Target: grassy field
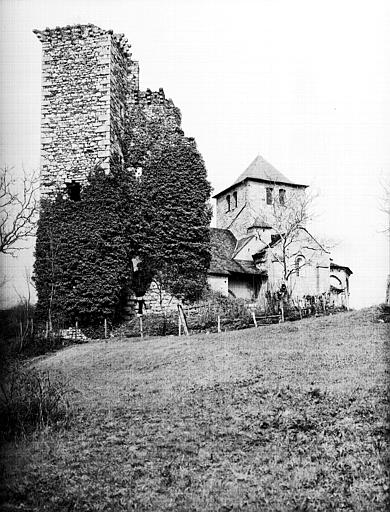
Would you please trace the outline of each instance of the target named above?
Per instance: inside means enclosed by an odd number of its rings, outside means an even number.
[[[2,473],[5,483],[2,490],[3,510],[58,511],[258,511],[385,511],[388,505],[389,483],[388,418],[389,324],[375,322],[374,309],[220,334],[102,342],[71,347],[35,362],[39,367],[65,373],[77,392],[74,396],[75,415],[68,430],[48,430],[30,439],[4,447]]]

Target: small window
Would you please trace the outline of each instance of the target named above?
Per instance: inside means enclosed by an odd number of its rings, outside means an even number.
[[[226,211],[229,212],[231,209],[231,199],[229,194],[226,198],[226,207],[227,207]]]
[[[71,182],[66,184],[67,189],[67,193],[70,200],[75,201],[80,201],[81,199],[81,188],[80,183],[78,183],[74,181]]]
[[[237,192],[233,192],[233,207],[236,208],[237,208],[238,201],[237,196]]]
[[[279,201],[280,205],[284,206],[285,204],[285,199],[286,191],[284,189],[280,189],[279,192]]]
[[[273,188],[266,188],[266,203],[267,205],[271,205],[272,203]]]
[[[296,276],[300,276],[300,272],[304,264],[305,260],[303,256],[298,256],[295,261],[295,266]]]

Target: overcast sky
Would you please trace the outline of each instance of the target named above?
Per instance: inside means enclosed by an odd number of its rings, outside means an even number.
[[[1,16],[0,46],[1,52],[1,165],[12,165],[17,169],[39,168],[41,44],[31,30],[80,23],[90,23],[125,34],[132,46],[133,58],[140,61],[140,88],[156,90],[161,86],[181,110],[186,135],[195,137],[206,164],[208,175],[215,192],[228,187],[259,153],[292,181],[309,184],[320,193],[317,208],[318,216],[311,230],[314,234],[338,241],[333,253],[336,262],[350,267],[354,273],[351,279],[351,306],[359,307],[383,301],[389,264],[388,243],[382,231],[386,226],[386,217],[380,211],[381,183],[390,172],[390,2],[378,0],[306,0],[76,0],[0,0]],[[4,290],[11,300],[15,288],[23,293],[23,267],[31,266],[32,254],[30,249],[21,258],[1,260],[12,279]]]

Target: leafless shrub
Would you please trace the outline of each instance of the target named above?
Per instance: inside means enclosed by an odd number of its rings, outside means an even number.
[[[7,439],[21,435],[26,435],[46,427],[62,426],[67,427],[71,414],[70,396],[71,390],[68,382],[59,374],[53,374],[47,371],[40,371],[31,367],[26,367],[20,364],[16,364],[9,369],[0,386],[0,434],[3,439]]]

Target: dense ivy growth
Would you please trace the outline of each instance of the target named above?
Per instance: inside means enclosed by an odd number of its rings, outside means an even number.
[[[42,203],[41,214],[37,234],[35,270],[35,280],[38,296],[38,314],[41,319],[46,319],[55,324],[73,323],[78,319],[82,325],[94,325],[102,322],[104,317],[114,320],[120,315],[121,300],[124,288],[128,285],[131,275],[131,259],[135,252],[134,244],[131,235],[131,222],[133,218],[132,198],[123,172],[115,171],[109,176],[98,170],[90,179],[90,184],[84,189],[81,202],[71,201],[59,195],[54,202],[47,201]]]
[[[184,299],[191,300],[198,298],[204,288],[210,259],[209,240],[209,227],[211,212],[208,202],[210,189],[203,160],[193,140],[186,138],[177,124],[166,122],[163,110],[147,113],[139,107],[131,113],[123,140],[124,164],[115,166],[107,177],[102,171],[92,172],[88,186],[83,188],[81,201],[72,201],[59,195],[55,202],[43,201],[37,235],[35,277],[38,296],[38,314],[42,320],[64,325],[78,319],[83,326],[101,325],[103,318],[107,318],[112,322],[119,321],[126,291],[131,290],[138,295],[144,294],[152,279],[158,281],[165,290]],[[132,260],[136,255],[141,262],[134,273]]]
[[[208,204],[211,189],[206,177],[206,172],[203,160],[197,149],[193,139],[186,138],[180,128],[174,125],[162,126],[159,117],[155,116],[151,119],[140,109],[134,112],[129,122],[125,147],[129,149],[126,158],[126,167],[137,176],[135,188],[136,200],[141,212],[137,241],[142,262],[140,271],[145,277],[140,281],[149,285],[147,277],[153,276],[165,290],[184,299],[193,300],[199,297],[206,284],[207,271],[210,261],[209,236],[209,226],[211,218],[211,210]]]

